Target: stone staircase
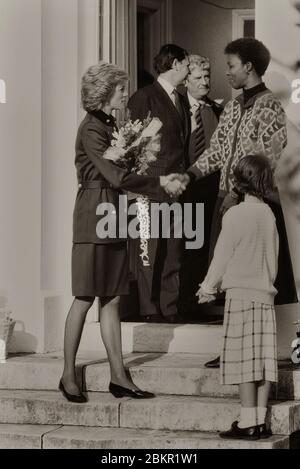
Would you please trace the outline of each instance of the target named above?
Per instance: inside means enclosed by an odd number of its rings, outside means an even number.
[[[218,371],[206,369],[203,364],[214,356],[210,349],[208,355],[203,353],[186,353],[186,349],[195,349],[190,336],[185,344],[183,339],[178,340],[176,353],[161,351],[163,341],[158,341],[155,334],[174,338],[178,332],[173,325],[140,325],[132,344],[133,351],[124,354],[126,362],[135,383],[143,389],[155,392],[158,397],[148,400],[137,400],[128,398],[116,399],[108,393],[109,367],[104,353],[81,351],[78,357],[78,379],[88,394],[89,402],[83,405],[70,403],[56,390],[63,366],[62,353],[23,355],[10,356],[6,364],[0,365],[0,448],[56,448],[151,449],[258,448],[271,449],[288,448],[297,445],[297,438],[289,438],[300,430],[300,368],[294,367],[287,362],[280,362],[279,383],[273,389],[268,418],[274,435],[271,439],[253,442],[221,440],[216,432],[228,429],[239,413],[238,387],[234,386],[220,386]],[[203,330],[207,332],[207,327],[203,325]],[[145,341],[142,348],[142,336]],[[182,342],[181,351],[178,342]]]

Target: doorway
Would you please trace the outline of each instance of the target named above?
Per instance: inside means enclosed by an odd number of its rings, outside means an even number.
[[[171,1],[167,0],[137,0],[137,87],[141,88],[150,84],[154,81],[155,75],[155,71],[153,67],[153,60],[162,45],[172,41],[171,28],[172,22],[171,13]]]

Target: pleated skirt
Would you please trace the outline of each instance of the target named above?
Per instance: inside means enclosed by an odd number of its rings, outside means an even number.
[[[220,372],[220,378],[221,384],[238,384],[263,381],[278,382],[277,359],[277,344],[275,312],[274,306],[248,301],[233,299],[227,299],[225,305],[225,309],[221,355]]]

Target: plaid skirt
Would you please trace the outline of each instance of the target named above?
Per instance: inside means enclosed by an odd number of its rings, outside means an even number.
[[[238,384],[263,381],[278,382],[277,359],[277,345],[275,313],[274,306],[255,302],[233,299],[226,299],[223,329],[223,342],[221,352],[220,375],[220,380],[221,384]]]

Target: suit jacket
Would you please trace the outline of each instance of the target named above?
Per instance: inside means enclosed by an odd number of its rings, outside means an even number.
[[[148,175],[167,175],[171,173],[183,173],[188,166],[188,148],[190,132],[190,120],[188,112],[184,104],[182,96],[179,96],[183,115],[183,120],[167,93],[156,80],[153,84],[137,91],[130,99],[128,105],[131,115],[132,120],[138,119],[142,120],[146,118],[150,112],[152,117],[157,117],[162,121],[163,125],[161,132],[161,150],[159,156],[156,161],[152,163],[148,170]]]
[[[76,141],[76,153],[75,162],[79,187],[77,195],[73,217],[73,243],[90,243],[99,244],[115,242],[119,242],[120,238],[113,239],[107,238],[99,239],[96,232],[96,226],[100,219],[96,214],[97,206],[101,203],[110,203],[114,205],[118,220],[119,198],[122,189],[146,195],[151,199],[158,200],[164,200],[165,194],[159,183],[159,178],[137,175],[117,166],[112,162],[103,158],[103,154],[111,144],[112,134],[115,127],[114,117],[104,114],[101,110],[93,113],[87,113],[79,128]],[[79,185],[84,182],[95,182],[96,188],[86,188]]]

